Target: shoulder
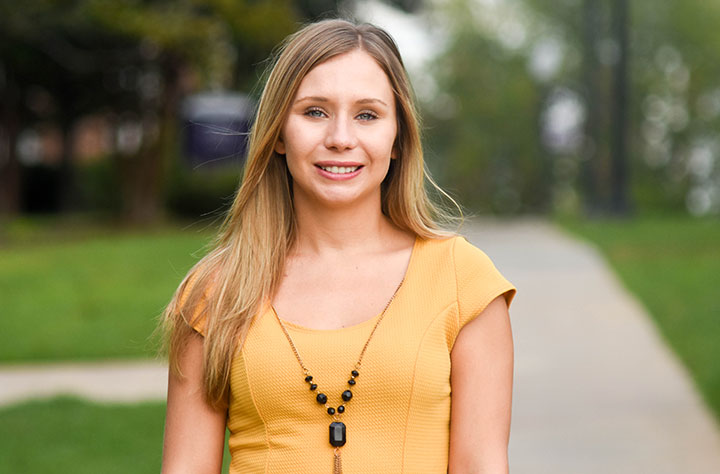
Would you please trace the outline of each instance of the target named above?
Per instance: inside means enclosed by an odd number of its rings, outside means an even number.
[[[447,238],[429,239],[422,240],[423,253],[425,261],[437,261],[450,266],[458,278],[464,277],[466,273],[474,273],[480,270],[487,270],[494,269],[493,261],[480,249],[472,244],[463,236],[456,235]]]
[[[497,277],[499,273],[490,257],[484,251],[472,244],[464,236],[458,236],[454,238],[453,255],[456,273],[459,285],[468,280],[491,279]]]
[[[205,336],[207,321],[207,314],[209,303],[209,299],[213,296],[214,280],[214,275],[196,267],[187,274],[177,291],[178,310],[187,324],[200,334]]]
[[[462,236],[458,235],[441,239],[426,239],[421,241],[420,256],[414,270],[422,275],[422,291],[418,296],[425,306],[432,307],[431,301],[443,301],[442,307],[454,306],[455,310],[447,313],[448,347],[451,349],[458,334],[463,327],[482,313],[495,298],[502,295],[509,306],[515,294],[515,288],[499,271],[489,256]]]
[[[451,245],[450,253],[453,263],[459,324],[460,329],[479,314],[497,297],[503,295],[508,306],[512,300],[516,292],[515,288],[496,267],[492,260],[484,251],[472,244],[464,236],[455,236],[445,245]]]

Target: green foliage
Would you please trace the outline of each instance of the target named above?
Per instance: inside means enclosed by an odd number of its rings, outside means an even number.
[[[430,143],[443,184],[458,191],[479,210],[509,211],[513,206],[499,206],[503,192],[519,195],[520,210],[544,209],[549,203],[549,195],[573,195],[573,189],[599,202],[587,203],[589,208],[604,208],[611,189],[611,130],[615,86],[613,73],[619,47],[613,36],[615,3],[598,0],[522,0],[478,3],[465,0],[446,2],[440,11],[449,39],[435,67],[440,100],[429,106]],[[631,189],[637,211],[676,210],[686,208],[696,214],[720,214],[720,86],[716,78],[720,77],[720,6],[717,2],[629,0],[630,79],[628,129]],[[545,147],[540,139],[543,115],[557,90],[571,91],[588,107],[588,70],[597,82],[597,141],[585,148],[581,139],[576,150],[561,152]],[[548,42],[556,45],[560,60],[556,71],[548,78],[535,77],[527,70],[539,47]],[[589,11],[598,34],[593,44],[587,44],[586,17]],[[588,170],[594,170],[596,184],[592,192],[582,176]],[[525,38],[509,46],[506,37],[521,29]],[[588,150],[596,150],[593,165],[583,170]]]
[[[240,180],[241,171],[234,167],[218,167],[210,170],[196,171],[178,167],[170,181],[168,193],[168,209],[176,215],[197,218],[201,216],[215,216],[219,217],[225,213],[232,202]]]
[[[31,401],[0,409],[0,472],[7,473],[33,473],[46,472],[79,474],[118,473],[148,474],[160,472],[165,407],[164,403],[144,403],[133,405],[96,404],[72,398],[57,398],[50,400]],[[222,473],[228,472],[229,456],[226,444]]]
[[[214,73],[222,75],[236,66],[236,60],[240,61],[238,72],[245,75],[253,59],[266,57],[274,45],[295,29],[298,18],[290,0],[275,0],[263,2],[218,0],[150,1],[67,0],[59,2],[43,0],[28,0],[15,5],[5,2],[0,3],[0,21],[9,53],[18,42],[36,47],[44,53],[57,58],[69,68],[79,61],[85,62],[85,68],[95,69],[112,57],[112,47],[120,43],[140,49],[146,59],[156,60],[159,55],[170,55],[183,59],[188,67],[208,81],[217,80],[206,75]],[[132,59],[126,51],[125,60]],[[60,44],[50,45],[49,39]]]
[[[630,141],[633,192],[637,199],[637,209],[654,212],[664,209],[675,210],[687,207],[694,213],[720,213],[720,199],[716,198],[714,206],[693,205],[691,196],[695,193],[708,194],[713,187],[718,197],[718,158],[720,154],[720,90],[717,79],[720,74],[720,37],[717,26],[720,21],[720,4],[713,2],[674,0],[659,2],[651,0],[632,0],[630,4]],[[589,3],[597,4],[601,34],[598,44],[594,45],[606,70],[612,66],[611,53],[613,46],[607,39],[610,33],[609,2],[564,0],[560,3],[535,0],[522,0],[545,26],[545,31],[554,31],[571,51],[583,41],[583,7]],[[699,166],[697,151],[707,147],[713,156],[711,167]],[[612,79],[609,75],[602,78],[603,100],[612,100]],[[580,61],[564,70],[561,80],[571,77],[580,77]]]
[[[720,370],[716,362],[720,359],[720,317],[720,301],[716,295],[720,285],[720,223],[716,220],[696,220],[681,216],[669,217],[665,216],[627,221],[567,221],[562,224],[572,231],[596,243],[607,257],[627,287],[639,297],[654,318],[663,335],[688,368],[708,403],[720,418]]]
[[[720,198],[716,197],[713,206],[705,206],[693,200],[692,195],[705,194],[713,187],[718,197],[720,142],[720,88],[717,79],[720,74],[720,38],[717,27],[720,17],[720,6],[716,3],[709,4],[695,0],[688,1],[672,0],[661,4],[647,0],[634,3],[634,55],[636,59],[633,70],[637,126],[640,133],[637,142],[638,155],[643,158],[637,172],[663,198],[688,207],[691,212],[702,214],[720,213]],[[709,166],[702,166],[702,151],[708,151],[711,156]]]
[[[461,202],[480,212],[509,213],[541,211],[548,205],[549,187],[549,163],[545,163],[538,128],[542,97],[540,89],[527,72],[526,59],[519,52],[507,50],[475,28],[467,25],[457,27],[452,35],[447,48],[434,65],[435,77],[442,93],[440,101],[429,105],[428,130],[434,168],[440,182],[447,188],[459,194]]]
[[[120,201],[119,184],[114,161],[108,157],[86,164],[79,165],[76,169],[77,191],[77,201],[82,208],[94,211],[109,212],[113,214],[117,214],[121,205]]]
[[[231,76],[236,74],[240,83],[253,85],[255,77],[251,65],[266,57],[274,46],[294,29],[298,19],[293,9],[292,2],[285,0],[274,0],[261,2],[216,0],[195,0],[181,1],[158,0],[151,2],[129,1],[86,0],[88,16],[113,31],[154,45],[167,54],[185,58],[197,76],[201,78],[206,86],[231,86]]]
[[[3,296],[3,316],[0,320],[0,361],[103,358],[155,355],[157,344],[149,338],[157,325],[157,319],[187,270],[199,259],[203,247],[209,240],[208,233],[166,231],[148,235],[110,235],[53,244],[49,242],[0,249],[0,292]]]
[[[274,46],[295,29],[299,17],[291,0],[251,1],[203,0],[132,0],[119,2],[106,0],[29,0],[14,4],[0,1],[0,101],[4,104],[0,118],[0,137],[9,143],[8,162],[16,168],[19,161],[14,144],[21,131],[42,126],[60,133],[63,168],[69,170],[77,163],[71,146],[75,127],[84,116],[103,117],[108,139],[108,155],[119,157],[113,171],[119,183],[120,208],[127,220],[149,224],[160,216],[164,197],[164,182],[175,154],[177,117],[182,97],[199,90],[251,89],[258,80],[258,64],[268,56]],[[21,190],[17,173],[6,175],[3,167],[3,186],[13,191],[11,202],[20,202]],[[78,186],[74,180],[63,179],[59,199],[65,205],[71,202]],[[88,196],[95,196],[96,187],[91,186]]]

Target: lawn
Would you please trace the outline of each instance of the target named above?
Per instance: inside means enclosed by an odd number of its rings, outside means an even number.
[[[157,318],[185,273],[199,257],[211,235],[206,231],[167,229],[151,233],[125,232],[105,232],[101,235],[61,238],[54,242],[46,238],[23,244],[9,243],[0,249],[0,361],[67,360],[152,356],[157,345],[149,339],[157,323]]]
[[[156,473],[160,471],[164,417],[165,408],[163,403],[146,403],[135,405],[108,405],[91,403],[71,398],[59,398],[51,400],[32,401],[0,409],[0,473],[39,473],[44,472],[82,474]],[[224,473],[228,471],[229,457],[226,448]]]
[[[720,417],[720,290],[720,220],[696,219],[685,217],[667,217],[663,218],[639,218],[630,220],[564,221],[560,224],[572,232],[595,243],[608,259],[628,289],[640,299],[654,318],[664,337],[686,365],[711,408]]]

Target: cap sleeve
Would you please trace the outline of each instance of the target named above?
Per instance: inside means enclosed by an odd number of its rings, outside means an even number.
[[[207,315],[206,311],[207,307],[207,300],[209,288],[206,288],[196,305],[191,308],[187,308],[188,314],[183,315],[190,326],[193,329],[201,335],[205,337],[205,332]],[[179,306],[182,311],[191,291],[196,283],[197,278],[196,273],[189,278],[179,298]]]
[[[516,292],[515,288],[496,268],[488,256],[481,250],[471,244],[463,237],[458,237],[455,243],[454,254],[457,288],[458,318],[458,328],[460,329],[479,314],[498,296],[503,295],[509,307]]]

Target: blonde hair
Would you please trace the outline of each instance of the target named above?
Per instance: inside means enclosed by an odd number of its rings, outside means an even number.
[[[290,179],[284,158],[274,150],[289,107],[303,78],[317,65],[337,55],[360,49],[372,56],[388,76],[396,100],[397,134],[395,149],[397,155],[382,185],[382,211],[394,225],[422,238],[436,238],[451,235],[440,224],[453,221],[453,216],[432,203],[425,190],[426,181],[456,205],[430,178],[424,165],[418,119],[411,86],[396,45],[386,31],[369,24],[357,25],[347,21],[334,19],[311,24],[285,39],[261,95],[255,122],[250,133],[249,147],[243,177],[235,198],[210,252],[189,271],[163,313],[163,319],[172,370],[179,374],[178,357],[195,326],[202,325],[204,334],[204,388],[206,400],[217,407],[227,402],[232,357],[241,346],[253,318],[271,298],[280,278],[288,251],[297,234]]]

